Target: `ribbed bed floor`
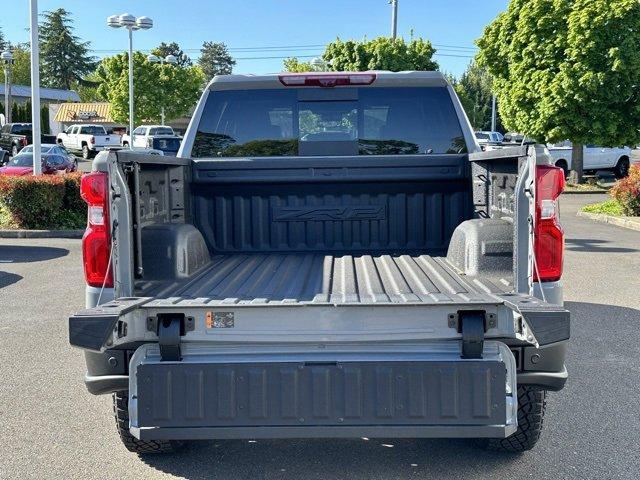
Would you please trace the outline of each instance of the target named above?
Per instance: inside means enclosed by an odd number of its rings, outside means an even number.
[[[151,286],[143,295],[156,297],[147,307],[165,306],[226,305],[254,305],[273,304],[296,305],[304,304],[319,305],[387,304],[482,303],[497,303],[491,292],[501,292],[502,288],[486,281],[474,281],[459,274],[443,258],[424,255],[336,255],[312,253],[308,254],[239,254],[214,256],[211,265],[187,282]]]

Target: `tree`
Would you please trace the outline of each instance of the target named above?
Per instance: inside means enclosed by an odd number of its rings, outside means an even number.
[[[309,62],[301,62],[295,57],[286,58],[283,62],[283,70],[287,72],[292,72],[297,73],[314,71],[314,66]]]
[[[159,122],[161,115],[161,109],[164,105],[167,120],[186,115],[195,104],[199,96],[201,86],[204,81],[204,76],[200,68],[195,66],[183,68],[166,64],[162,65],[149,63],[142,52],[134,52],[134,91],[135,113],[134,124],[138,124],[144,121]],[[97,90],[97,94],[108,100],[111,105],[111,113],[114,120],[124,123],[128,122],[129,99],[128,94],[128,54],[122,54],[103,59],[96,71],[96,76],[100,84]]]
[[[380,37],[369,41],[365,40],[361,42],[351,40],[345,41],[337,40],[327,45],[322,58],[329,64],[331,69],[335,71],[350,71],[383,70],[397,71],[410,70],[438,70],[438,64],[433,59],[436,50],[429,41],[421,39],[412,39],[408,43],[402,38],[394,39],[386,37]]]
[[[181,67],[185,67],[192,66],[193,64],[192,60],[188,57],[176,42],[172,42],[169,44],[162,42],[158,47],[154,48],[151,52],[152,54],[162,58],[164,58],[169,55],[174,55],[177,59],[177,65]]]
[[[202,44],[201,55],[198,61],[207,81],[211,79],[216,75],[224,75],[231,74],[236,62],[229,53],[225,43],[216,43],[207,41]]]
[[[481,66],[474,60],[468,67],[459,80],[452,83],[460,99],[474,129],[486,131],[491,129],[491,125],[493,90],[492,91],[493,78],[486,68]],[[501,122],[498,114],[497,119],[497,129],[501,130]]]
[[[73,34],[72,21],[70,17],[71,13],[62,8],[46,12],[43,15],[44,20],[40,26],[41,77],[43,85],[55,88],[69,89],[85,75],[93,71],[96,65],[95,59],[88,54],[90,42],[81,42],[79,38]]]
[[[543,141],[555,142],[569,139],[574,143],[572,181],[582,181],[582,144],[594,143],[605,146],[634,145],[640,142],[640,31],[640,3],[635,0],[513,0],[507,11],[503,13],[487,28],[479,42],[481,63],[486,66],[495,79],[494,87],[499,99],[502,118],[509,129],[516,130]]]
[[[3,34],[1,27],[0,29],[0,52],[5,50],[5,49],[9,47],[9,42],[5,39],[4,32]]]

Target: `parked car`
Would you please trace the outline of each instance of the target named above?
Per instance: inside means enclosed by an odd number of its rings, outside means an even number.
[[[18,154],[22,148],[32,143],[32,123],[6,123],[0,130],[0,148],[10,153],[10,155],[14,156]],[[49,143],[56,138],[51,135],[41,135],[41,143]]]
[[[583,169],[586,173],[590,173],[600,170],[605,170],[612,171],[617,178],[623,178],[628,176],[631,163],[632,151],[630,147],[608,148],[591,144],[583,147]],[[571,142],[566,141],[556,144],[551,144],[547,146],[550,153],[554,160],[555,165],[562,168],[567,176],[572,168],[572,162],[573,154]]]
[[[86,386],[92,394],[112,394],[119,435],[126,448],[137,453],[165,452],[190,439],[349,437],[482,437],[493,448],[519,452],[533,447],[540,436],[547,392],[562,389],[568,376],[564,363],[569,331],[569,313],[562,305],[564,234],[559,222],[558,199],[564,187],[563,170],[538,160],[535,146],[480,152],[460,101],[440,72],[333,72],[324,74],[238,75],[216,76],[205,89],[176,158],[162,158],[121,150],[101,153],[80,186],[90,214],[83,244],[87,308],[69,317],[69,343],[84,349],[87,367]]]
[[[65,131],[57,135],[57,143],[63,146],[68,150],[81,152],[84,159],[90,159],[98,152],[103,150],[111,146],[116,146],[120,144],[120,136],[107,134],[104,126],[96,124],[85,124],[81,125],[75,125],[68,127]]]
[[[67,173],[77,171],[77,160],[62,147],[55,144],[41,144],[42,156],[42,174]],[[10,175],[14,176],[31,175],[33,172],[33,146],[29,145],[24,148],[8,162],[5,166],[0,168],[0,175]]]
[[[175,136],[175,133],[172,127],[160,125],[151,125],[147,126],[140,126],[134,129],[133,134],[131,135],[126,134],[122,136],[122,145],[127,146],[131,146],[139,148],[149,148],[149,143],[148,139],[151,137],[160,136]]]

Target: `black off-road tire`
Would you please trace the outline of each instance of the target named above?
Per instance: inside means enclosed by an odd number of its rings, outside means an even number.
[[[177,441],[155,440],[157,441],[143,441],[136,438],[130,433],[129,428],[128,397],[128,391],[118,392],[113,394],[113,401],[114,415],[116,422],[116,426],[121,440],[125,447],[131,452],[142,454],[167,453],[173,452],[183,446],[183,442]]]
[[[518,389],[518,411],[517,413],[518,425],[517,431],[509,437],[504,439],[490,439],[486,445],[488,449],[512,453],[521,453],[532,449],[536,444],[540,437],[543,425],[543,420],[546,407],[546,391],[538,388],[525,386],[520,386]]]
[[[630,166],[630,162],[627,157],[623,157],[618,161],[614,171],[614,175],[619,179],[626,178],[629,174]]]

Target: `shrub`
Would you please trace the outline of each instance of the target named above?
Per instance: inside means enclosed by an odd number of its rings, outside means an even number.
[[[83,228],[86,217],[86,207],[80,198],[79,191],[80,174],[74,175],[45,175],[37,177],[31,176],[0,176],[0,205],[2,210],[8,213],[11,218],[6,224],[12,225],[18,228],[37,229]]]
[[[615,184],[611,191],[611,196],[619,202],[625,215],[632,216],[640,216],[640,165],[632,165],[628,177],[620,180]]]

